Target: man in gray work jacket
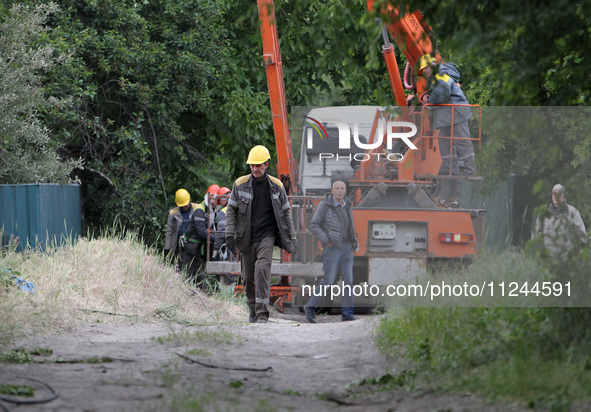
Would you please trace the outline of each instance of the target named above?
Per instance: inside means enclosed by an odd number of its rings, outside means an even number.
[[[342,321],[350,321],[355,320],[353,298],[350,293],[353,281],[353,253],[358,246],[350,200],[346,195],[346,184],[342,181],[335,181],[332,186],[331,193],[326,193],[324,199],[317,207],[315,213],[310,224],[310,230],[323,247],[323,265],[324,275],[320,285],[316,286],[315,291],[305,307],[305,314],[309,323],[317,323],[315,313],[323,298],[321,291],[335,282],[339,268],[343,284],[350,287],[343,293],[341,304]]]
[[[274,245],[279,247],[294,255],[297,245],[290,205],[284,187],[280,180],[266,173],[270,156],[268,149],[261,145],[251,148],[247,161],[252,173],[238,178],[233,185],[226,211],[225,244],[230,251],[238,250],[240,254],[241,269],[249,312],[249,322],[267,323],[269,318],[270,276]]]
[[[459,85],[460,75],[456,65],[452,63],[439,63],[428,54],[421,57],[419,67],[427,82],[428,92],[422,96],[422,102],[434,105],[446,104],[459,106],[429,106],[431,117],[431,126],[439,131],[438,135],[439,148],[442,161],[438,174],[443,175],[455,175],[464,175],[469,176],[476,173],[475,154],[471,140],[464,140],[471,137],[468,121],[472,116],[468,101]],[[447,180],[439,179],[438,185],[433,197],[438,197],[450,204],[456,206],[460,196],[461,186],[459,180]],[[461,173],[458,160],[464,161],[464,169]],[[451,136],[462,139],[453,139],[453,149],[451,140]]]

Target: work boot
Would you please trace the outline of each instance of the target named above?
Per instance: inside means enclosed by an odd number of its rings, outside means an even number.
[[[343,315],[342,318],[342,322],[350,321],[354,321],[358,319],[355,317],[351,314],[352,315]]]
[[[304,307],[305,314],[306,318],[309,323],[317,323],[317,321],[315,315],[315,309],[313,308],[308,307]]]
[[[252,314],[249,314],[249,323],[255,323],[256,321],[256,316]]]
[[[256,321],[256,323],[268,323],[268,318],[266,317],[259,317]]]

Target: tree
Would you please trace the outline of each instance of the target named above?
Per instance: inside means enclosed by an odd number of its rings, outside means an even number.
[[[464,2],[425,0],[414,0],[405,3],[412,9],[419,9],[431,24],[440,47],[447,59],[451,58],[462,63],[463,72],[470,81],[470,88],[487,89],[493,93],[484,93],[480,104],[509,106],[532,105],[556,106],[561,105],[587,105],[591,94],[588,69],[591,63],[591,34],[587,28],[591,19],[591,6],[588,2],[563,0],[551,1],[546,0],[540,1],[527,0],[519,2],[491,0],[475,2]]]
[[[95,228],[110,226],[116,218],[125,226],[143,231],[146,240],[151,244],[162,231],[167,208],[171,206],[172,194],[180,187],[186,187],[198,202],[207,186],[213,183],[229,186],[236,177],[247,172],[244,160],[251,146],[262,143],[273,151],[274,146],[256,3],[249,1],[171,1],[129,2],[121,0],[58,0],[60,8],[51,17],[47,37],[56,51],[72,53],[69,63],[56,66],[43,78],[46,91],[57,98],[71,97],[73,105],[66,110],[51,109],[43,112],[43,123],[54,131],[55,140],[65,145],[64,156],[81,157],[87,162],[82,177],[85,199],[85,224]],[[372,65],[367,68],[367,55],[377,56],[379,33],[368,31],[360,22],[365,10],[365,2],[357,0],[320,3],[308,0],[299,2],[277,2],[277,17],[284,61],[288,105],[312,105],[319,102],[319,96],[344,104],[380,103],[376,96],[390,96],[385,72]],[[43,0],[21,0],[39,5]],[[331,97],[337,87],[339,92],[336,98]]]
[[[157,239],[166,221],[165,214],[173,194],[179,186],[187,187],[198,201],[198,187],[208,185],[210,177],[204,171],[217,169],[208,159],[214,141],[208,137],[203,114],[213,109],[211,93],[227,61],[226,32],[221,24],[222,6],[214,1],[171,1],[131,2],[120,0],[88,1],[84,0],[59,0],[59,8],[51,17],[48,36],[56,50],[71,52],[72,58],[69,63],[57,67],[45,77],[46,91],[59,98],[71,97],[74,106],[67,110],[48,110],[43,113],[45,122],[54,132],[57,140],[67,145],[64,156],[82,156],[87,166],[82,176],[86,226],[97,229],[112,225],[115,219],[124,227],[143,232],[146,240],[151,243]]]
[[[591,6],[588,2],[554,1],[527,1],[513,2],[508,0],[469,2],[415,0],[404,3],[411,9],[420,9],[433,29],[436,41],[444,60],[458,62],[462,73],[462,87],[470,102],[488,106],[504,106],[503,108],[483,109],[491,121],[483,129],[483,153],[480,159],[485,183],[490,186],[506,178],[510,172],[523,177],[521,181],[530,197],[530,211],[547,202],[551,187],[559,181],[570,188],[569,200],[576,204],[587,222],[591,217],[591,193],[589,185],[591,174],[591,136],[586,132],[587,110],[581,107],[569,110],[549,107],[540,111],[523,107],[512,109],[513,106],[583,106],[588,104],[591,97],[591,76],[588,69],[591,65],[591,32],[588,28],[591,17]]]
[[[45,96],[42,81],[42,73],[63,62],[66,56],[54,54],[53,47],[42,40],[46,29],[43,25],[48,15],[56,10],[55,4],[49,3],[32,8],[16,5],[11,8],[0,25],[0,54],[2,58],[0,62],[0,183],[7,184],[38,183],[67,183],[70,179],[70,173],[73,169],[81,166],[81,162],[73,159],[62,162],[56,151],[58,146],[52,138],[50,130],[41,123],[38,113],[43,107],[50,108],[65,107],[68,101]]]

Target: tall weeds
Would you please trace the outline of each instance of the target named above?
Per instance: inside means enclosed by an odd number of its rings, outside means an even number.
[[[478,391],[493,397],[523,400],[533,408],[544,408],[552,410],[568,410],[573,400],[588,399],[591,395],[591,309],[587,307],[544,307],[521,304],[510,308],[509,300],[485,301],[495,305],[466,307],[423,307],[391,308],[379,327],[379,345],[384,352],[392,356],[402,355],[412,362],[417,379],[452,388]],[[461,275],[464,279],[572,279],[588,265],[588,260],[572,260],[568,263],[551,261],[527,252],[510,250],[497,254],[485,254]]]
[[[119,322],[142,321],[148,322],[163,319],[181,324],[208,324],[225,321],[233,321],[244,316],[244,307],[233,305],[231,299],[214,299],[199,291],[191,290],[184,283],[182,276],[170,266],[163,263],[160,255],[140,242],[135,234],[129,233],[118,235],[111,232],[94,238],[71,240],[59,247],[48,247],[44,250],[26,250],[22,253],[6,252],[0,256],[0,268],[4,267],[35,285],[35,293],[29,293],[18,289],[10,282],[7,288],[0,289],[0,344],[22,334],[40,333],[70,327],[82,322]]]

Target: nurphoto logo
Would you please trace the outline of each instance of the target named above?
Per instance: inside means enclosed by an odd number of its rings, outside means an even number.
[[[351,153],[347,154],[337,153],[319,153],[319,159],[354,160],[361,162],[367,161],[376,157],[378,161],[386,159],[390,161],[399,161],[403,160],[403,154],[393,152],[394,142],[397,139],[401,140],[411,151],[419,149],[414,145],[410,139],[417,134],[417,128],[415,124],[405,121],[390,121],[382,118],[378,120],[377,131],[374,139],[369,142],[365,142],[360,139],[359,128],[359,123],[352,123],[353,129],[353,134],[347,123],[338,119],[327,119],[324,124],[334,124],[338,130],[338,146],[339,150],[344,150],[351,151],[351,137],[352,135],[354,145],[359,149],[359,153]],[[313,149],[313,129],[315,129],[321,140],[328,139],[328,134],[325,128],[321,122],[313,118],[306,116],[308,128],[306,138],[307,149]],[[382,151],[370,153],[365,151],[377,149],[384,143],[384,137],[386,140],[386,151]],[[400,148],[398,144],[395,147]]]

